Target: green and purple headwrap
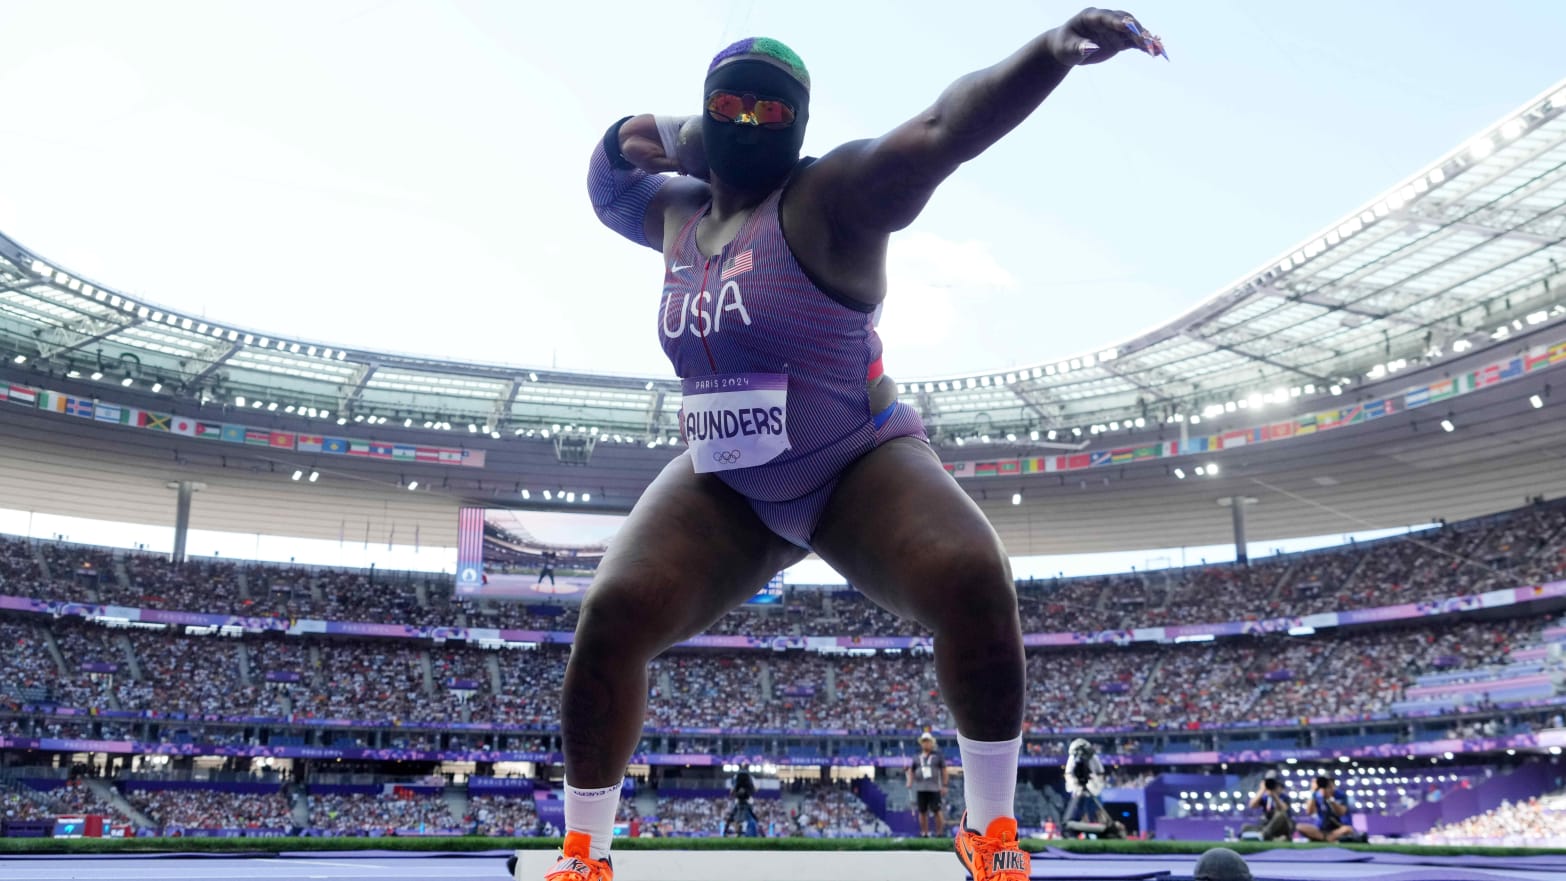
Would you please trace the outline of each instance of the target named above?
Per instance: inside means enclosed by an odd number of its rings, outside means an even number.
[[[807,92],[810,88],[810,76],[802,60],[790,47],[778,40],[765,37],[753,37],[740,40],[723,49],[713,58],[708,71],[709,75],[722,63],[731,59],[744,56],[762,56],[777,62],[790,72],[804,87]]]

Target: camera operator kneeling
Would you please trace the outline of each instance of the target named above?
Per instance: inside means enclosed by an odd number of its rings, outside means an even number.
[[[1248,824],[1245,828],[1243,837],[1250,838],[1254,835],[1263,841],[1291,841],[1296,828],[1287,794],[1276,771],[1269,771],[1265,775],[1258,789],[1249,802],[1249,808],[1262,810],[1264,820],[1260,825]]]
[[[1311,806],[1317,822],[1313,824],[1299,823],[1297,829],[1300,834],[1311,841],[1324,842],[1364,842],[1365,838],[1351,825],[1348,805],[1337,798],[1335,781],[1325,776],[1316,776],[1311,796]]]

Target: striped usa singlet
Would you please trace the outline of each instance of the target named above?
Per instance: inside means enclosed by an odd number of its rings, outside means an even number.
[[[710,259],[699,253],[695,228],[710,208],[697,213],[680,231],[668,260],[661,303],[660,340],[679,378],[686,379],[723,373],[772,373],[788,375],[787,428],[790,448],[776,459],[754,467],[718,472],[719,478],[754,503],[793,501],[832,482],[844,468],[888,438],[887,430],[923,436],[916,412],[900,405],[895,427],[871,412],[867,382],[880,377],[882,345],[875,328],[879,309],[845,304],[820,289],[804,272],[785,241],[779,215],[781,187],[755,208],[732,241]]]

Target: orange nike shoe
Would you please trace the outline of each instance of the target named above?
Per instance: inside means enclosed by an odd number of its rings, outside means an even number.
[[[544,881],[613,881],[613,870],[611,860],[607,856],[601,860],[595,860],[590,857],[590,836],[584,832],[573,831],[567,833],[563,842],[561,859],[544,875]]]
[[[983,835],[967,828],[967,817],[965,812],[955,838],[956,854],[976,881],[1028,881],[1031,867],[1031,856],[1018,846],[1016,819],[1003,817],[993,820]]]

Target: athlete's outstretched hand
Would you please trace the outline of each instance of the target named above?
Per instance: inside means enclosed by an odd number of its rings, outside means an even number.
[[[1131,14],[1124,11],[1086,8],[1063,25],[1048,32],[1051,50],[1057,60],[1067,66],[1094,64],[1108,60],[1124,50],[1140,50],[1154,56],[1168,57],[1160,38],[1154,35]]]

